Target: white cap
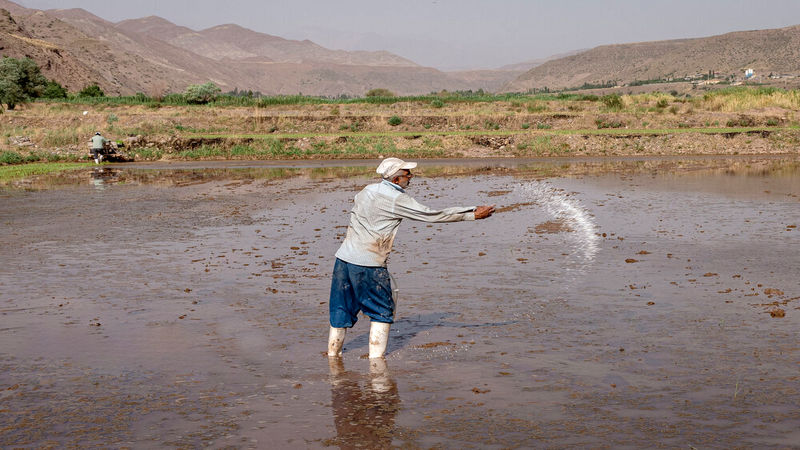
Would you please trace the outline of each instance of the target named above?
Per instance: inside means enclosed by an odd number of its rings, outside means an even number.
[[[418,164],[415,162],[407,162],[397,158],[391,157],[383,160],[375,171],[385,179],[389,179],[397,172],[404,169],[409,170],[415,168]]]

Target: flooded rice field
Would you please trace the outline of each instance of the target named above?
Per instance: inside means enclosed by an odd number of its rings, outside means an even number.
[[[342,360],[327,359],[328,297],[333,256],[345,232],[353,195],[373,178],[376,161],[248,166],[209,163],[111,166],[34,179],[0,192],[0,447],[63,446],[265,448],[323,447],[498,448],[521,447],[795,447],[800,445],[800,164],[797,160],[740,158],[553,161],[422,161],[407,192],[430,207],[496,204],[499,211],[488,220],[445,224],[402,223],[389,264],[400,292],[385,362],[366,359],[369,322],[364,317],[348,333]]]

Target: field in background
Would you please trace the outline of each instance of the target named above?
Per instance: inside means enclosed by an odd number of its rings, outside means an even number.
[[[144,96],[115,97],[32,103],[4,113],[0,130],[0,165],[33,162],[81,161],[88,159],[88,140],[96,130],[119,143],[122,151],[137,160],[375,158],[390,154],[409,157],[503,157],[732,154],[796,154],[800,140],[800,91],[769,88],[742,87],[711,91],[695,96],[654,93],[632,95],[548,94],[531,95],[447,94],[411,97],[378,97],[336,100],[307,97],[221,97],[208,105],[188,105],[179,97],[156,100]]]

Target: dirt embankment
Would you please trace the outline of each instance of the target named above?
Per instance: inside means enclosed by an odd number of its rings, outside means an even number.
[[[562,135],[528,134],[447,136],[428,136],[420,135],[381,137],[377,145],[368,143],[369,138],[346,136],[333,137],[329,136],[296,138],[284,137],[267,140],[249,137],[241,138],[180,138],[148,143],[165,149],[162,159],[187,159],[184,154],[190,150],[212,147],[219,151],[218,157],[225,156],[233,149],[243,146],[266,150],[270,146],[280,145],[284,156],[315,157],[351,158],[355,156],[347,150],[356,145],[373,145],[358,151],[360,157],[378,157],[383,154],[394,153],[444,157],[524,157],[547,156],[613,156],[778,154],[797,153],[800,140],[800,131],[751,131],[708,133],[683,133],[656,135],[635,133],[614,135],[576,134]],[[314,149],[327,149],[315,156]],[[246,155],[242,155],[242,159],[248,159]]]

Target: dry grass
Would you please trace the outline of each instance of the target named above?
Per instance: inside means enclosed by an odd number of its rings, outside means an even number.
[[[464,135],[518,136],[502,151],[520,155],[565,155],[571,149],[593,154],[601,151],[586,146],[577,139],[566,147],[563,139],[543,138],[565,134],[588,135],[597,133],[597,120],[622,124],[618,134],[639,133],[644,129],[663,134],[703,132],[718,128],[721,134],[734,123],[739,127],[768,127],[773,131],[797,126],[795,115],[800,106],[800,92],[769,89],[726,89],[688,99],[661,93],[654,93],[620,96],[621,107],[610,109],[600,101],[576,96],[568,99],[536,99],[472,103],[447,102],[437,108],[428,101],[414,101],[385,104],[358,103],[278,105],[265,108],[243,107],[174,106],[46,103],[27,104],[5,113],[0,128],[0,150],[26,151],[13,144],[17,135],[27,138],[41,151],[68,150],[80,155],[86,153],[88,140],[96,130],[110,139],[122,139],[128,136],[143,135],[145,140],[136,151],[155,159],[171,153],[167,143],[176,138],[243,136],[268,137],[285,142],[284,148],[267,150],[258,143],[236,155],[217,150],[212,151],[215,157],[274,155],[301,157],[317,153],[319,157],[376,154],[385,151],[402,151],[420,153],[460,152],[466,154],[480,147]],[[786,148],[793,147],[793,133],[779,142]],[[386,122],[394,115],[402,118],[402,124],[393,127]],[[311,138],[308,148],[295,140]],[[629,152],[640,154],[632,145]],[[497,147],[487,151],[497,153]]]
[[[704,95],[703,100],[698,104],[704,109],[709,111],[732,112],[740,112],[749,110],[769,108],[780,108],[788,110],[795,110],[800,109],[800,91],[795,90],[791,91],[787,91],[772,89],[728,89]]]

